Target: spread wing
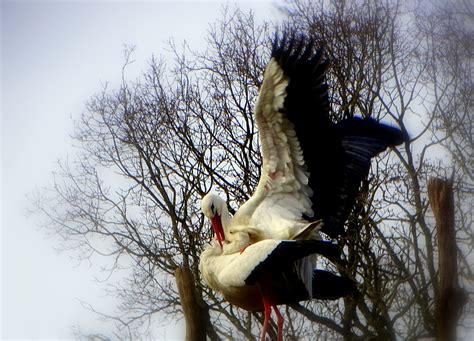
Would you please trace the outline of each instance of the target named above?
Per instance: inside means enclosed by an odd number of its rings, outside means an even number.
[[[304,219],[309,222],[322,218],[324,225],[322,231],[335,238],[343,232],[343,226],[354,204],[361,182],[369,170],[371,158],[388,147],[401,143],[405,137],[400,130],[369,119],[352,118],[346,119],[336,124],[330,120],[327,87],[325,80],[325,73],[328,63],[322,60],[322,50],[314,51],[314,43],[306,38],[283,35],[282,39],[276,38],[273,46],[271,59],[266,68],[255,110],[255,117],[259,130],[263,163],[261,175],[257,189],[252,197],[247,203],[247,214],[257,220],[265,220],[285,231],[292,222]],[[299,231],[288,231],[287,239]]]
[[[305,158],[306,152],[300,136],[302,127],[315,126],[315,118],[326,117],[328,112],[327,86],[324,81],[324,72],[328,64],[321,61],[321,51],[313,54],[313,43],[302,39],[298,41],[294,38],[288,39],[284,37],[282,40],[276,39],[273,46],[272,57],[266,68],[263,81],[255,109],[255,117],[259,130],[262,158],[262,172],[256,191],[248,203],[254,208],[253,218],[267,221],[277,229],[283,230],[294,228],[294,222],[300,220],[305,216],[310,217],[314,215],[311,198],[314,194],[309,182],[310,174]],[[297,227],[294,231],[285,231],[281,238],[289,238],[300,232]],[[320,127],[328,123],[326,118],[317,123]]]

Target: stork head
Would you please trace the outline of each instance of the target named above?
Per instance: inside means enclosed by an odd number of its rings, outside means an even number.
[[[204,215],[211,220],[212,227],[217,240],[222,248],[222,244],[225,240],[225,236],[221,218],[223,213],[226,214],[227,212],[226,205],[225,201],[218,196],[213,193],[208,193],[202,198],[201,205],[201,209]]]

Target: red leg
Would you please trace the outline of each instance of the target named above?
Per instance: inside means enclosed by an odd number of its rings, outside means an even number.
[[[277,326],[278,330],[277,339],[279,341],[283,341],[283,327],[284,319],[277,306],[277,305],[273,304],[272,300],[265,294],[265,291],[260,288],[262,298],[264,307],[264,321],[261,334],[260,341],[265,341],[265,337],[268,329],[269,323],[271,316],[271,307],[275,311],[277,318]]]
[[[284,319],[277,306],[273,304],[273,308],[277,316],[277,321],[278,333],[277,340],[279,341],[283,341],[283,327]]]
[[[262,292],[262,296],[264,307],[264,321],[261,333],[260,341],[265,341],[265,337],[267,332],[270,318],[271,310],[272,305],[265,295],[263,294],[263,290]]]

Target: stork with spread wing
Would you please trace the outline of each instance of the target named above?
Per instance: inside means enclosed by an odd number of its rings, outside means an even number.
[[[203,277],[210,287],[221,292],[232,303],[250,310],[265,310],[265,322],[262,334],[264,340],[271,305],[281,319],[275,305],[289,302],[280,299],[272,293],[272,288],[281,284],[277,279],[283,276],[287,281],[285,285],[294,301],[319,296],[312,289],[316,286],[315,261],[311,255],[316,253],[334,257],[328,250],[334,247],[317,240],[320,231],[335,239],[344,233],[344,225],[354,205],[362,180],[367,176],[372,158],[389,147],[402,143],[407,136],[398,129],[369,118],[349,117],[335,124],[329,117],[328,87],[325,81],[325,71],[329,63],[323,60],[321,49],[314,53],[314,42],[308,38],[285,35],[275,39],[255,108],[255,119],[258,125],[262,157],[262,167],[260,180],[254,194],[231,216],[224,201],[214,194],[207,194],[202,201],[202,211],[211,220],[217,241],[202,254],[200,266]],[[331,297],[338,298],[354,290],[347,290],[354,283],[346,278],[327,274],[320,277],[322,282],[342,284],[339,292],[332,293]],[[252,308],[247,305],[250,293],[255,296],[257,291],[261,298]],[[296,287],[306,288],[306,294],[293,294]]]

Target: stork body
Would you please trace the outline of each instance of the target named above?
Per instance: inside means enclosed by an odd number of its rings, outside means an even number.
[[[200,270],[204,279],[211,289],[220,291],[228,302],[249,311],[264,311],[265,320],[261,338],[264,339],[268,326],[272,307],[277,316],[278,338],[282,338],[283,318],[276,305],[289,304],[313,298],[324,299],[335,299],[357,292],[354,282],[347,278],[338,276],[322,270],[314,270],[314,266],[311,260],[312,255],[319,254],[335,261],[339,259],[341,250],[337,245],[327,241],[311,240],[284,240],[266,239],[250,245],[241,253],[224,254],[220,245],[216,242],[201,254]]]
[[[205,195],[201,204],[203,213],[210,219],[218,242],[207,249],[202,253],[200,267],[204,279],[212,289],[220,291],[228,301],[248,310],[264,310],[266,323],[263,328],[262,340],[265,334],[269,315],[269,306],[295,302],[316,296],[312,294],[315,262],[313,254],[324,254],[315,247],[320,231],[335,239],[344,233],[344,225],[353,207],[362,181],[368,173],[372,158],[389,147],[402,143],[407,136],[398,129],[370,119],[351,117],[335,123],[330,120],[327,87],[324,74],[328,63],[322,60],[322,50],[314,53],[312,41],[283,36],[282,40],[276,39],[273,46],[271,59],[266,68],[255,108],[255,119],[258,126],[262,157],[261,176],[257,187],[251,198],[238,209],[233,217],[228,213],[226,202],[213,194]],[[320,276],[328,284],[336,277],[348,288],[332,292],[332,297],[338,298],[352,291],[353,282],[341,277]],[[280,287],[287,292],[287,301],[281,298],[273,287]],[[272,243],[278,243],[276,249],[282,252],[278,257],[267,247]],[[275,265],[261,267],[262,259]],[[227,276],[239,277],[240,281],[232,282]],[[249,276],[256,279],[251,283],[246,280]]]

